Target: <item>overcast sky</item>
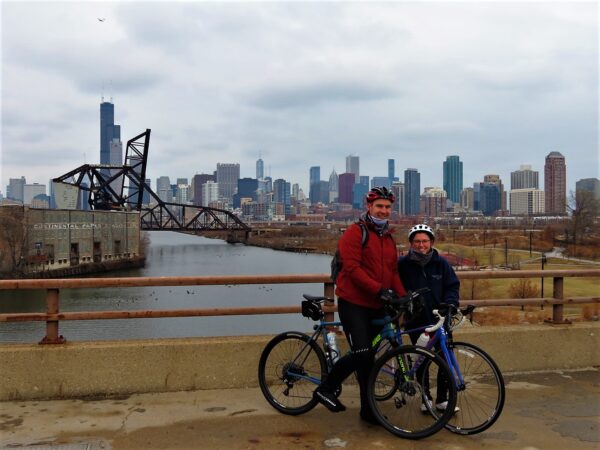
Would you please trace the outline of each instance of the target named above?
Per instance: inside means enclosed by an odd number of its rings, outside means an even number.
[[[459,155],[464,165],[464,186],[470,186],[487,174],[499,174],[508,190],[511,172],[528,163],[539,171],[542,190],[544,157],[553,150],[566,156],[568,191],[582,178],[599,177],[598,2],[341,2],[246,3],[218,2],[1,2],[2,50],[2,107],[1,192],[6,193],[7,179],[25,176],[28,182],[44,183],[85,163],[99,164],[99,107],[102,95],[115,103],[115,122],[121,125],[123,143],[148,128],[152,129],[147,176],[154,182],[159,175],[190,178],[197,173],[213,173],[217,163],[241,163],[241,176],[255,177],[255,162],[261,154],[267,175],[299,184],[308,195],[309,166],[321,166],[321,179],[328,179],[331,172],[344,173],[346,155],[359,155],[361,175],[387,176],[387,159],[394,158],[397,177],[408,167],[421,171],[421,186],[442,186],[442,163],[447,155]]]

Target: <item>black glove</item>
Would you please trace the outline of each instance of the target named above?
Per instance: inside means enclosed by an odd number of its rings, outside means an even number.
[[[381,289],[378,293],[378,297],[385,303],[390,303],[394,300],[398,298],[398,295],[391,289]]]

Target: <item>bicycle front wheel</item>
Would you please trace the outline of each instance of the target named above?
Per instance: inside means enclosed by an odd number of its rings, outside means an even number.
[[[453,352],[464,381],[464,386],[459,386],[457,394],[457,405],[459,409],[446,425],[447,429],[455,433],[466,435],[477,434],[487,429],[495,423],[502,411],[505,399],[505,389],[503,377],[497,365],[489,355],[475,345],[462,342],[453,342],[448,349]]]
[[[315,341],[308,335],[297,332],[286,332],[274,337],[267,345],[263,351],[259,361],[258,378],[261,390],[267,401],[276,409],[284,414],[295,415],[304,413],[315,407],[317,403],[312,396],[314,390],[327,373],[327,366],[324,354]]]
[[[374,367],[370,375],[368,386],[368,396],[371,408],[381,425],[394,435],[410,439],[419,439],[427,437],[442,429],[452,415],[456,402],[456,387],[451,381],[451,375],[445,362],[436,354],[423,348],[412,346],[401,346],[389,351],[375,361]],[[449,408],[443,414],[432,414],[433,406],[431,392],[436,392],[438,383],[442,383],[447,387]]]

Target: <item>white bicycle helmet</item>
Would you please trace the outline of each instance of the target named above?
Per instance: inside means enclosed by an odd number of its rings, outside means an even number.
[[[434,232],[432,228],[425,224],[417,224],[412,227],[409,231],[408,235],[408,239],[412,242],[413,235],[419,232],[423,232],[429,235],[432,241],[436,240],[435,239],[435,235]]]

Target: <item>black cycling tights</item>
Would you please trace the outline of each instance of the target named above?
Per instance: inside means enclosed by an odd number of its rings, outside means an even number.
[[[348,341],[350,345],[351,352],[340,358],[333,367],[321,388],[331,391],[335,391],[347,377],[355,371],[357,372],[360,391],[361,409],[368,410],[367,387],[368,379],[374,360],[374,351],[371,345],[374,338],[381,331],[381,327],[371,324],[372,319],[381,319],[385,315],[383,309],[372,309],[356,305],[339,298],[338,303],[338,314]]]

